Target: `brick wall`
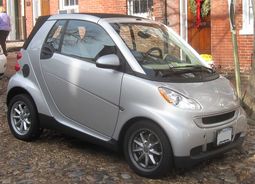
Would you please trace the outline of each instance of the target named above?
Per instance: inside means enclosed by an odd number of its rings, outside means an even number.
[[[170,27],[178,33],[180,33],[180,4],[179,0],[167,0],[167,8],[168,22]]]
[[[59,9],[59,0],[50,0],[50,14],[57,14]]]
[[[30,4],[25,4],[25,8],[26,22],[27,35],[29,35],[33,27],[33,7],[32,0]]]
[[[213,58],[217,66],[221,68],[221,71],[229,76],[230,78],[233,77],[234,71],[233,53],[233,49],[231,40],[231,36],[229,20],[228,7],[227,1],[222,1],[212,0],[211,3],[211,46]],[[242,80],[247,82],[251,66],[252,59],[253,39],[253,35],[240,35],[240,31],[242,28],[242,0],[237,0],[236,3],[237,3],[236,14],[237,35],[239,50],[239,54],[241,73]]]
[[[166,0],[154,0],[153,3],[153,16],[154,16],[156,21],[163,22],[164,20],[165,10],[164,5],[164,1]]]
[[[79,3],[79,10],[80,12],[91,13],[113,13],[126,14],[127,12],[127,5],[126,0],[107,0],[107,2],[103,0],[80,0]]]

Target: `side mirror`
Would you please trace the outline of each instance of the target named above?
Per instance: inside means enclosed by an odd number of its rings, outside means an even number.
[[[116,69],[120,66],[120,62],[118,56],[114,54],[110,54],[108,55],[102,56],[97,59],[96,62],[96,66],[100,68],[112,69]]]

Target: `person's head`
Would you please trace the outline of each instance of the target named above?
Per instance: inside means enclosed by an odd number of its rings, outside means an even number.
[[[4,7],[2,6],[0,6],[0,13],[5,13],[6,11]]]

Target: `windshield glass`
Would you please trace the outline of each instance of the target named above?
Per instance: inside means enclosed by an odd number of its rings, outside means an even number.
[[[111,25],[120,36],[130,50],[133,55],[139,63],[145,72],[147,77],[157,80],[179,80],[177,81],[185,80],[187,83],[187,79],[191,81],[211,80],[214,79],[215,73],[212,69],[208,68],[203,65],[195,54],[184,44],[163,25],[147,23],[115,23]]]

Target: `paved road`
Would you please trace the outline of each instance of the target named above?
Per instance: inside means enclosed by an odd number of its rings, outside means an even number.
[[[8,58],[8,69],[6,75],[0,82],[0,140],[0,183],[6,184],[11,183],[25,184],[32,183],[141,183],[186,183],[190,184],[201,183],[211,184],[226,183],[234,183],[253,184],[255,179],[255,126],[250,126],[249,134],[242,150],[234,150],[221,157],[205,162],[194,168],[188,171],[182,171],[176,170],[169,172],[168,176],[159,180],[152,180],[140,177],[133,173],[129,168],[122,155],[88,143],[48,130],[44,132],[40,139],[34,142],[23,142],[16,139],[11,135],[7,125],[5,99],[6,98],[5,87],[8,81],[8,77],[14,73],[14,69],[15,55],[10,54]]]

